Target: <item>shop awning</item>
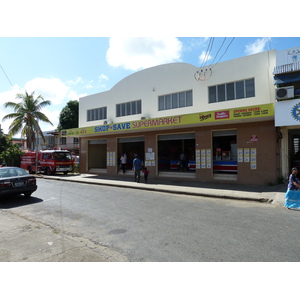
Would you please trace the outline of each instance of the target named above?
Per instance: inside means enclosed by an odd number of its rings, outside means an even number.
[[[296,73],[285,74],[281,74],[274,76],[275,84],[281,84],[290,83],[298,81],[300,81],[300,72],[294,72]]]

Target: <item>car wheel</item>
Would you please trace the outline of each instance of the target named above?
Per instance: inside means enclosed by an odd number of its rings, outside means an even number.
[[[26,192],[24,193],[25,197],[30,197],[32,193],[33,192]]]
[[[68,171],[64,171],[63,174],[67,175],[68,173]]]
[[[35,172],[33,172],[31,167],[29,165],[28,170],[29,174],[33,174]]]

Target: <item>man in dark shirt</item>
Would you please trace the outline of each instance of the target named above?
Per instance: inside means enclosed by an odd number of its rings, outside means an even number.
[[[135,182],[140,182],[140,174],[142,167],[142,163],[141,159],[139,159],[138,155],[135,155],[135,159],[133,161],[133,167],[135,179]]]

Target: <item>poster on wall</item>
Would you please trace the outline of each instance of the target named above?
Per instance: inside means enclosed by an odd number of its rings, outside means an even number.
[[[116,156],[116,152],[107,152],[107,166],[115,166]]]
[[[242,148],[238,148],[237,150],[238,158],[238,162],[243,162],[243,149]]]
[[[256,153],[256,148],[251,148],[251,164],[250,168],[252,169],[256,169],[257,167],[257,163],[256,156],[257,158]]]
[[[206,151],[205,149],[201,149],[201,168],[206,168]]]
[[[244,148],[244,162],[250,162],[250,155],[249,148]]]
[[[206,168],[210,169],[211,167],[211,149],[206,149]]]
[[[201,158],[200,153],[200,149],[196,149],[196,168],[199,169],[200,169],[201,161],[200,156]]]

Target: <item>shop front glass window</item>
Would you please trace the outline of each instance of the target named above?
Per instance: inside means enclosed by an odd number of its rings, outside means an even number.
[[[229,130],[227,131],[219,131],[213,132],[213,172],[221,174],[237,174],[237,145],[236,130]]]
[[[179,172],[195,172],[196,167],[195,158],[195,138],[188,135],[174,135],[173,138],[170,134],[170,136],[161,136],[158,140],[158,171]]]

